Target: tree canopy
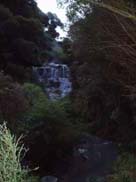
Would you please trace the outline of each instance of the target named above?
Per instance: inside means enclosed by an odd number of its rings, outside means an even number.
[[[1,63],[0,65],[0,69],[5,71],[6,73],[10,73],[14,77],[14,73],[17,68],[21,70],[28,68],[28,69],[35,65],[39,65],[45,61],[50,57],[52,49],[52,44],[55,39],[59,35],[56,31],[56,26],[62,26],[61,22],[56,15],[51,13],[45,14],[40,10],[34,0],[22,0],[6,1],[0,0],[0,40],[1,38],[0,47],[1,51],[0,52],[0,59]],[[25,73],[22,71],[22,75],[17,76],[22,78],[19,79],[23,79]]]
[[[135,1],[121,0],[110,0],[112,1],[105,0],[101,1],[89,0],[68,0],[64,1],[58,1],[67,7],[67,14],[71,23],[69,34],[72,40],[73,51],[76,61],[72,68],[74,73],[74,102],[77,113],[81,113],[81,115],[89,125],[90,130],[101,135],[113,137],[114,139],[127,140],[135,139],[134,128],[136,128],[135,121],[135,102],[136,78],[135,72],[136,66],[135,67],[136,59],[136,13],[136,5]],[[127,130],[127,135],[124,134]]]

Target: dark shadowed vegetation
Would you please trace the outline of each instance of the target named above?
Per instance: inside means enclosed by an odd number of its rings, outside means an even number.
[[[113,169],[113,174],[109,174],[107,177],[108,182],[135,182],[136,154],[136,49],[136,4],[134,0],[104,0],[100,1],[92,0],[58,0],[58,4],[66,7],[70,24],[68,37],[58,41],[59,34],[56,30],[57,27],[63,27],[63,25],[57,16],[50,12],[46,14],[39,9],[35,0],[0,0],[0,159],[0,181],[7,182],[26,182],[24,181],[38,182],[39,178],[35,177],[29,178],[30,174],[42,176],[49,175],[63,176],[69,169],[74,151],[76,145],[83,136],[93,135],[98,136],[103,139],[109,140],[119,145],[120,156]],[[33,67],[39,67],[53,60],[63,63],[63,69],[67,64],[71,70],[71,78],[73,85],[72,93],[68,96],[54,101],[49,99],[42,84],[37,84],[33,76]],[[22,140],[24,147],[17,139],[23,134]],[[91,180],[103,182],[103,179],[96,178]],[[30,149],[24,155],[24,148]],[[82,156],[83,160],[87,160],[87,156]],[[84,140],[81,145],[86,145]],[[5,120],[7,124],[2,124]],[[45,81],[45,88],[47,86]]]

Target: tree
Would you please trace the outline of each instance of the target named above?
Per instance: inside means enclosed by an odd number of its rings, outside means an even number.
[[[63,26],[57,16],[50,13],[44,14],[37,6],[36,2],[33,0],[17,0],[19,1],[13,0],[12,2],[0,0],[0,5],[1,3],[0,10],[1,19],[0,26],[0,40],[1,38],[0,47],[1,51],[0,52],[0,59],[1,63],[0,65],[0,69],[5,71],[6,73],[11,74],[16,79],[22,81],[27,78],[26,74],[27,73],[23,72],[18,75],[13,74],[17,67],[22,71],[26,69],[30,71],[33,66],[42,64],[49,59],[52,51],[52,44],[55,39],[58,35],[56,31],[56,26]]]
[[[0,76],[0,122],[3,122],[4,120],[8,122],[8,126],[13,129],[14,128],[15,130],[15,127],[16,123],[21,116],[27,111],[28,107],[28,103],[26,99],[25,100],[25,95],[23,91],[23,89],[19,84],[15,83],[13,83],[13,81],[10,76],[5,76],[1,71]]]
[[[74,93],[75,107],[78,113],[81,113],[85,121],[88,121],[90,129],[102,135],[109,136],[111,137],[111,132],[114,139],[130,140],[135,138],[134,129],[136,127],[135,122],[135,84],[136,80],[135,73],[135,57],[136,51],[135,42],[136,38],[135,32],[136,28],[135,19],[135,3],[128,4],[129,1],[105,1],[101,2],[95,1],[90,1],[76,0],[74,1],[68,1],[68,16],[71,15],[72,26],[70,28],[70,34],[73,41],[73,47],[75,58],[77,62],[74,67],[75,81],[74,81],[75,89]],[[128,135],[124,135],[126,131]]]

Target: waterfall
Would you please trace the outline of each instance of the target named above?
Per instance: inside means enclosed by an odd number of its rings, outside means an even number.
[[[70,80],[70,71],[69,67],[65,64],[59,64],[52,62],[46,64],[41,67],[34,67],[33,70],[35,77],[39,83],[43,85],[46,93],[47,93],[48,97],[52,100],[54,100],[65,97],[65,96],[69,95],[72,89],[72,84]]]

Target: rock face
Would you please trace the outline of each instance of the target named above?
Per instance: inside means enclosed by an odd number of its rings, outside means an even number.
[[[46,176],[42,178],[41,181],[42,182],[58,182],[58,178],[57,178],[53,176]]]
[[[46,64],[41,67],[34,67],[33,69],[35,77],[39,83],[43,85],[45,90],[47,94],[51,100],[54,100],[65,97],[66,96],[71,92],[72,88],[72,84],[70,80],[70,70],[68,66],[64,64],[58,64],[53,62],[49,62],[51,63]]]

